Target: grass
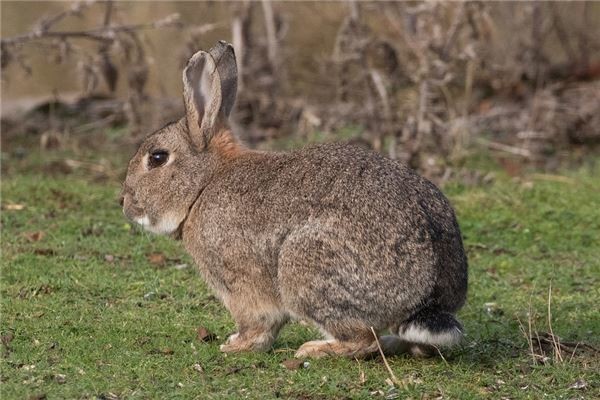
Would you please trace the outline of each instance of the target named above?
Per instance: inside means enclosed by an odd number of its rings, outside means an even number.
[[[519,328],[519,321],[541,332],[549,331],[547,320],[548,290],[552,285],[552,330],[565,340],[599,346],[600,322],[600,218],[598,169],[565,172],[564,178],[532,174],[518,181],[499,176],[491,186],[466,188],[454,183],[445,189],[457,210],[470,260],[470,289],[468,303],[459,315],[469,335],[460,347],[444,352],[444,358],[421,360],[404,357],[388,358],[389,365],[401,384],[390,386],[388,372],[380,358],[364,361],[341,359],[310,360],[308,367],[290,371],[281,365],[305,341],[317,337],[315,330],[298,324],[288,324],[275,344],[275,350],[265,354],[222,355],[217,348],[220,342],[235,330],[232,320],[207,289],[180,245],[170,239],[146,235],[128,224],[116,202],[117,181],[97,182],[84,173],[46,175],[41,168],[25,173],[10,171],[2,179],[2,220],[1,320],[2,346],[0,398],[5,399],[42,398],[160,398],[239,399],[288,398],[292,399],[351,398],[479,399],[599,398],[600,394],[598,354],[581,347],[572,354],[564,354],[564,362],[535,363],[531,356],[528,341]],[[197,338],[197,328],[205,327],[219,338],[206,344]]]

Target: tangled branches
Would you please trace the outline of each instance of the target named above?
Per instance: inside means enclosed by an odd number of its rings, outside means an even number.
[[[140,35],[141,31],[149,29],[174,28],[180,29],[182,25],[179,21],[179,14],[173,14],[150,23],[138,24],[123,24],[113,23],[115,13],[112,1],[97,2],[88,0],[75,2],[66,9],[56,14],[40,19],[28,33],[1,39],[2,61],[2,71],[15,61],[28,75],[32,72],[27,62],[24,50],[27,46],[40,46],[53,62],[61,64],[71,62],[76,63],[80,75],[83,92],[87,95],[91,95],[103,80],[110,92],[115,92],[120,76],[119,65],[125,70],[129,96],[124,105],[133,133],[138,132],[141,126],[142,117],[140,108],[145,98],[145,89],[149,72],[149,65]],[[68,18],[73,17],[82,18],[84,13],[96,4],[104,7],[103,20],[100,26],[84,30],[55,30],[56,26]],[[86,45],[82,45],[83,42],[92,42]]]

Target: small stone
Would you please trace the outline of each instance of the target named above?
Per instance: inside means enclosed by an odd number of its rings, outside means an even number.
[[[156,297],[156,293],[152,291],[147,293],[143,296],[144,300],[151,300],[155,298]]]
[[[196,371],[201,373],[205,371],[203,369],[202,367],[199,363],[195,363],[192,368]]]
[[[62,374],[56,374],[55,376],[54,374],[54,379],[58,384],[62,384],[66,383],[66,375]]]

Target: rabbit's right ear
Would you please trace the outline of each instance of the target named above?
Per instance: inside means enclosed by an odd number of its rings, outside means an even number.
[[[206,148],[219,127],[225,125],[235,101],[237,86],[237,68],[233,48],[230,44],[221,41],[208,52],[200,51],[193,55],[183,72],[184,96],[187,123],[191,138],[194,143],[200,149]]]

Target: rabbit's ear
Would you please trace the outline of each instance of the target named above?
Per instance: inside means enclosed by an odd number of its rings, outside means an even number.
[[[216,62],[217,68],[220,78],[222,98],[221,111],[226,119],[228,117],[232,109],[236,99],[237,85],[237,63],[233,46],[225,41],[219,41],[214,47],[209,50],[210,54]]]
[[[192,56],[183,72],[184,98],[187,122],[192,140],[200,148],[206,148],[219,125],[224,125],[235,101],[237,85],[237,70],[234,52],[232,46],[224,42],[220,42],[208,53],[201,50]]]

